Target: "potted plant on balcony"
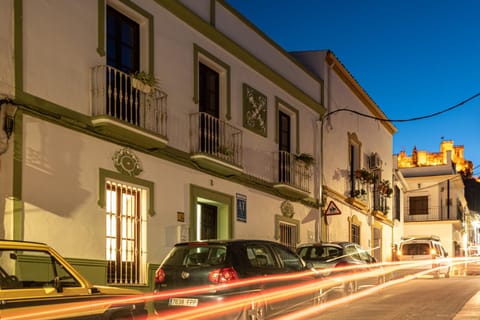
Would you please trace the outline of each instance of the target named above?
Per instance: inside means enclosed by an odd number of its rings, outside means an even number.
[[[374,173],[369,171],[365,169],[360,169],[355,171],[355,178],[360,180],[363,183],[370,184],[375,183],[378,178]]]
[[[295,155],[295,160],[301,162],[306,168],[310,168],[315,162],[315,161],[312,155],[305,153],[302,153]]]
[[[157,85],[158,81],[152,74],[147,73],[143,71],[138,71],[133,74],[132,75],[132,86],[137,89],[147,94],[151,93],[152,92],[152,88]]]
[[[233,154],[233,150],[229,147],[225,145],[220,145],[218,148],[218,153],[219,153],[227,157],[232,156]]]
[[[382,181],[378,183],[378,189],[381,194],[386,197],[390,197],[393,192],[393,190],[390,186],[390,181],[386,180],[382,180]]]

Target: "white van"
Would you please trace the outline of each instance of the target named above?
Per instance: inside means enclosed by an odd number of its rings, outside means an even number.
[[[398,260],[401,261],[406,261],[419,262],[412,267],[408,267],[409,271],[418,272],[423,269],[434,269],[433,274],[434,278],[438,278],[442,273],[446,279],[450,274],[451,263],[450,259],[447,259],[448,254],[442,245],[438,236],[431,235],[429,236],[416,236],[402,237],[397,254]],[[420,263],[424,260],[427,260],[426,263]]]

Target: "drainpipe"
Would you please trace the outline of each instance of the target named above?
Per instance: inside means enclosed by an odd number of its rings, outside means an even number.
[[[324,149],[324,131],[323,133],[324,126],[324,122],[330,113],[330,95],[331,91],[330,86],[330,75],[331,71],[336,63],[331,63],[333,64],[327,66],[327,73],[325,79],[326,92],[325,99],[326,112],[322,116],[318,121],[320,126],[320,157],[319,161],[320,165],[319,174],[319,199],[320,203],[319,218],[319,226],[318,237],[317,241],[322,241],[322,212],[325,205],[323,202],[323,177],[324,163],[323,159]]]

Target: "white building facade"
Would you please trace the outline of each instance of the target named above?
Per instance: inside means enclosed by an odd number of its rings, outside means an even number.
[[[323,187],[321,193],[325,205],[322,220],[321,236],[323,241],[350,241],[358,243],[364,248],[370,250],[372,255],[379,261],[391,261],[395,237],[399,230],[399,223],[394,221],[392,197],[394,182],[392,172],[392,137],[396,129],[380,109],[331,51],[308,51],[292,53],[295,56],[324,80],[325,105],[328,111],[322,118],[320,134],[322,149],[321,170],[319,174]]]
[[[94,283],[131,286],[150,291],[154,271],[175,242],[211,239],[255,238],[279,241],[293,248],[299,243],[319,241],[353,241],[370,250],[379,261],[392,260],[391,252],[398,233],[392,201],[392,136],[397,130],[331,51],[287,53],[222,0],[92,0],[76,1],[54,0],[9,0],[0,2],[0,37],[5,45],[0,48],[0,125],[0,215],[1,219],[0,238],[44,242],[54,247]]]
[[[452,161],[451,154],[447,154],[447,164],[397,169],[406,185],[402,200],[403,212],[403,237],[408,238],[414,236],[428,236],[433,235],[439,237],[442,244],[451,257],[464,255],[468,245],[468,230],[471,224],[470,213],[465,196],[465,187],[461,173],[456,172],[455,165]]]
[[[54,247],[94,283],[133,286],[147,290],[151,289],[153,272],[175,242],[207,239],[256,238],[275,240],[294,248],[298,243],[316,241],[319,236],[319,207],[318,162],[320,151],[318,136],[319,120],[325,112],[322,99],[322,80],[273,43],[223,1],[197,0],[95,0],[75,1],[53,0],[9,0],[0,2],[0,37],[6,45],[0,48],[0,90],[2,122],[8,124],[2,132],[2,151],[0,155],[1,238],[45,242]]]

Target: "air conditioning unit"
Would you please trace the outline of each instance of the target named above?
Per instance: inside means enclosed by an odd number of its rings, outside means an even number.
[[[372,153],[369,158],[369,168],[372,169],[377,169],[381,168],[382,164],[382,161],[377,153]]]

